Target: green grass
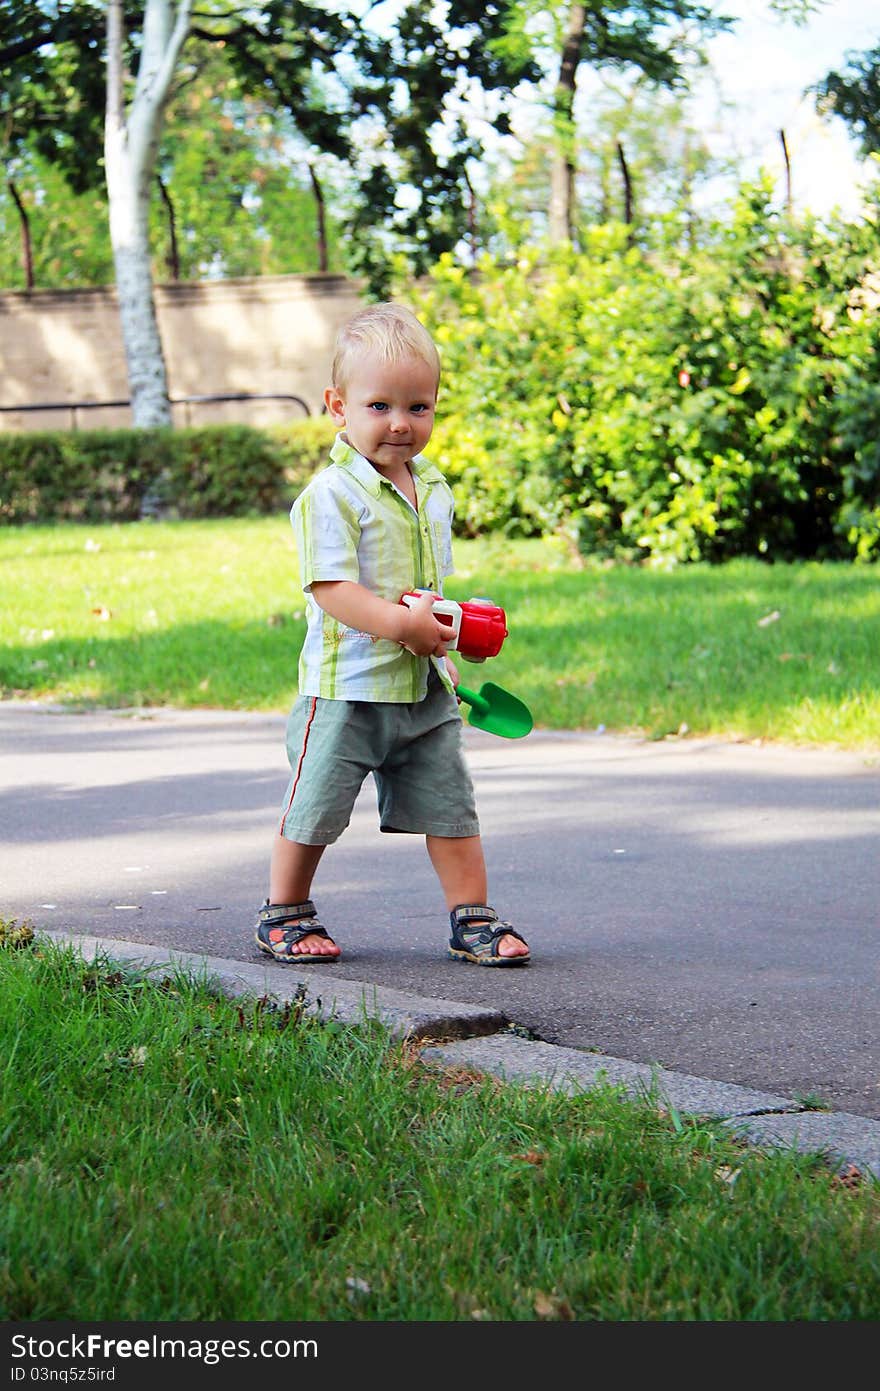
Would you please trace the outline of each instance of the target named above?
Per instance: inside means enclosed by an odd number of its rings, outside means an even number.
[[[489,539],[455,543],[457,573],[446,586],[452,598],[485,593],[506,608],[510,635],[498,657],[480,666],[461,662],[463,683],[473,687],[491,679],[524,699],[540,728],[605,729],[657,737],[681,733],[880,749],[880,590],[875,567],[840,564],[767,565],[746,560],[719,567],[685,566],[673,571],[579,565],[554,542]],[[283,711],[292,703],[304,618],[292,532],[284,517],[259,520],[0,529],[0,693],[84,706],[168,705]]]
[[[880,1184],[842,1179],[813,1157],[740,1147],[715,1124],[664,1114],[649,1098],[625,1101],[610,1087],[573,1098],[551,1089],[499,1084],[466,1070],[430,1071],[411,1046],[392,1041],[376,1024],[323,1026],[297,1008],[217,997],[205,981],[120,970],[108,957],[87,964],[69,948],[50,944],[23,950],[0,947],[0,1116],[0,1319],[20,1320],[274,1321],[555,1320],[872,1320],[880,1317]]]

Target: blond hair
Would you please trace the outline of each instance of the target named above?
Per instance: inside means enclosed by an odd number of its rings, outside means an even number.
[[[374,354],[385,364],[396,364],[405,359],[414,357],[423,361],[436,373],[438,384],[441,370],[438,351],[430,335],[411,310],[402,305],[387,302],[370,305],[358,312],[339,329],[332,365],[332,385],[338,391],[347,384],[353,363],[359,356]]]

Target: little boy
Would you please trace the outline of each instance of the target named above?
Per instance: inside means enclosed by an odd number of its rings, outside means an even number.
[[[299,661],[299,694],[288,720],[287,747],[291,776],[271,857],[269,896],[259,912],[255,934],[258,948],[281,962],[328,963],[339,959],[340,949],[319,920],[309,892],[323,851],[348,825],[355,800],[368,773],[376,780],[381,831],[423,834],[450,913],[450,956],[481,965],[523,965],[530,959],[526,941],[488,905],[486,872],[471,779],[465,763],[460,712],[454,690],[459,675],[446,653],[450,630],[434,617],[429,593],[409,607],[400,604],[402,594],[420,588],[439,594],[444,577],[452,572],[451,539],[453,496],[441,473],[420,454],[432,434],[440,373],[439,356],[430,335],[410,311],[396,304],[378,304],[358,312],[339,332],[325,405],[339,431],[327,466],[311,480],[291,508],[307,610],[307,631]]]

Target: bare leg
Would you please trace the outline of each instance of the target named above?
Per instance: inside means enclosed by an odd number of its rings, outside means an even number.
[[[480,836],[461,838],[447,838],[428,835],[426,839],[427,850],[442,887],[449,911],[463,903],[486,904],[488,891],[487,875]],[[498,943],[498,954],[506,957],[529,955],[528,946],[509,934],[503,934]]]
[[[312,881],[325,847],[300,844],[289,840],[277,834],[273,844],[270,869],[269,903],[274,904],[302,903],[310,898]],[[340,948],[335,942],[309,933],[298,943],[294,955],[319,955],[340,956]]]

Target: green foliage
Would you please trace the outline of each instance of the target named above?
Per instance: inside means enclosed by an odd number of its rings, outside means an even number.
[[[839,523],[859,559],[880,559],[880,388],[875,380],[865,380],[854,376],[848,381],[844,408],[839,411],[839,438],[849,457],[846,467],[842,471],[842,501],[838,516]]]
[[[693,123],[686,98],[636,79],[619,86],[608,84],[578,119],[574,203],[572,210],[573,244],[580,248],[582,233],[588,238],[590,225],[617,219],[628,220],[632,237],[640,239],[656,218],[665,216],[670,237],[678,221],[681,244],[695,245],[709,213],[700,193],[712,194],[711,181],[733,172],[732,162],[711,152],[702,131]],[[490,172],[489,187],[478,229],[482,245],[491,250],[542,240],[547,236],[554,140],[551,122],[536,122],[514,160],[500,160]],[[627,219],[627,188],[621,166],[621,153],[625,159],[629,179],[630,215]]]
[[[300,148],[289,122],[243,90],[224,55],[209,50],[199,64],[186,65],[166,116],[151,200],[151,246],[157,280],[262,274],[310,273],[320,269],[316,205],[310,182],[306,152]],[[23,257],[23,218],[28,221],[34,286],[49,288],[108,284],[114,280],[106,191],[102,176],[85,182],[64,152],[62,112],[53,126],[54,145],[47,145],[35,118],[20,110],[15,158],[7,164],[11,182],[0,185],[0,286],[30,288]],[[337,221],[327,213],[328,269],[341,268]],[[92,149],[94,175],[101,176],[97,146]],[[8,144],[18,128],[12,122]]]
[[[104,177],[99,161],[102,137],[104,89],[102,7],[87,0],[57,0],[51,7],[34,0],[0,0],[0,151],[6,175],[0,184],[0,285],[30,289],[34,285],[103,284],[113,275],[102,199],[94,193]]]
[[[73,521],[132,521],[140,516],[144,495],[158,490],[163,505],[184,519],[269,513],[281,507],[325,459],[334,434],[330,421],[320,417],[265,431],[245,426],[220,426],[175,430],[136,430],[0,433],[0,522]]]
[[[4,433],[0,438],[0,517],[5,522],[25,522],[45,520],[131,520],[138,516],[143,495],[167,463],[171,436],[165,432],[109,431]]]
[[[320,269],[316,203],[308,172],[309,156],[290,119],[244,89],[224,50],[196,50],[198,61],[184,64],[164,124],[158,166],[162,181],[162,196],[154,192],[152,245],[165,277],[170,270],[183,280],[209,275],[233,276],[314,272]],[[328,270],[341,269],[336,223],[330,215]],[[177,266],[169,241],[173,225]]]
[[[833,113],[842,119],[859,141],[864,154],[880,153],[880,43],[870,51],[847,53],[847,64],[842,71],[831,71],[816,86],[817,105],[826,113]]]
[[[173,433],[167,473],[160,480],[161,493],[180,516],[199,518],[271,512],[279,505],[284,479],[282,455],[265,432],[239,425],[186,430]]]
[[[794,223],[773,207],[769,186],[745,188],[727,222],[717,227],[701,249],[672,252],[658,235],[651,246],[633,247],[622,225],[590,228],[584,253],[560,250],[543,260],[525,251],[513,265],[484,262],[474,278],[443,257],[419,303],[444,353],[444,393],[431,453],[460,493],[459,528],[464,535],[499,527],[514,535],[564,533],[585,553],[669,563],[750,555],[771,559],[864,557],[877,554],[880,517],[880,306],[877,227],[873,221],[827,229],[811,220]]]
[[[377,294],[386,294],[396,256],[405,256],[410,273],[422,273],[444,252],[489,233],[474,193],[474,174],[484,158],[484,128],[509,135],[514,94],[524,84],[547,96],[558,71],[571,6],[538,7],[529,0],[453,0],[434,8],[409,0],[388,24],[347,5],[330,7],[299,0],[263,0],[250,6],[209,5],[195,11],[173,88],[158,163],[167,201],[153,189],[152,246],[156,265],[179,266],[181,275],[279,273],[317,269],[316,211],[309,166],[328,193],[327,239],[331,266],[342,261]],[[97,0],[0,0],[0,141],[26,208],[67,205],[58,177],[77,193],[102,185],[105,9]],[[674,86],[700,38],[727,24],[690,0],[618,1],[588,8],[573,61]],[[45,219],[34,220],[38,263],[33,282],[44,286],[70,283],[76,268],[80,283],[100,283],[52,240]],[[143,42],[144,4],[125,0],[125,66],[135,75]],[[18,232],[14,204],[8,200],[4,220]],[[176,247],[170,246],[169,209],[178,221]],[[463,94],[480,90],[479,118]],[[49,164],[58,176],[51,190],[40,173]],[[19,271],[5,269],[5,284],[19,284]]]
[[[13,182],[27,220],[30,236],[33,285],[40,288],[69,288],[113,284],[114,272],[105,193],[100,189],[86,189],[80,193],[74,192],[62,171],[37,154],[26,151],[15,161]],[[16,290],[30,288],[23,250],[22,219],[8,185],[0,185],[0,287]]]
[[[289,488],[296,494],[317,469],[324,467],[338,429],[327,414],[294,421],[282,426],[274,426],[270,433],[283,453],[285,462],[285,475]]]
[[[90,0],[57,0],[50,6],[38,0],[0,0],[0,148],[6,162],[27,147],[66,172],[69,184],[78,193],[101,182],[102,172],[98,164],[103,130],[105,6]]]
[[[453,0],[441,20],[416,3],[403,10],[391,32],[372,31],[355,13],[297,0],[265,0],[247,9],[208,6],[195,14],[173,90],[157,163],[165,193],[152,189],[152,247],[160,279],[178,267],[181,276],[291,273],[334,268],[344,260],[376,288],[387,280],[389,258],[395,251],[408,255],[411,267],[421,271],[466,232],[469,189],[465,158],[482,154],[481,144],[460,120],[445,120],[463,82],[477,82],[503,99],[520,79],[540,76],[531,60],[498,56],[489,41],[503,31],[513,0],[502,0],[488,12],[473,0]],[[52,201],[57,220],[73,192],[100,188],[104,104],[104,6],[90,0],[62,0],[55,6],[0,0],[0,143],[27,213]],[[34,217],[35,284],[104,283],[106,274],[93,281],[51,238],[52,218]],[[136,73],[144,6],[126,3],[126,67]],[[309,166],[327,189],[327,266],[319,265],[318,215]],[[17,247],[20,233],[14,199],[0,196],[0,217]],[[4,285],[20,284],[19,265],[0,262]],[[394,195],[403,183],[411,187],[414,202],[402,207]],[[101,199],[100,240],[105,241],[106,213]],[[172,210],[177,226],[174,248],[168,223]],[[506,130],[508,117],[501,111],[492,123]],[[348,235],[341,239],[338,222],[344,211]],[[454,127],[453,152],[443,150]]]

